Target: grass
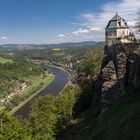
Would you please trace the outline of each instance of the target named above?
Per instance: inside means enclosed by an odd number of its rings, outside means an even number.
[[[12,114],[14,113],[23,106],[30,101],[36,96],[44,89],[54,80],[54,75],[50,74],[49,75],[48,73],[46,77],[42,79],[38,79],[34,77],[31,77],[27,79],[30,80],[32,84],[20,94],[21,97],[25,96],[31,93],[32,89],[36,87],[41,83],[43,83],[43,86],[39,89],[33,94],[28,98],[22,102],[17,106],[12,109],[9,113]]]
[[[72,125],[70,128],[68,128],[67,132],[64,137],[64,139],[71,140],[140,140],[140,91],[137,91],[137,92],[123,98],[115,102],[108,110],[108,111],[102,114],[97,118],[95,118],[95,116],[94,107],[92,107],[88,110],[83,113],[75,120],[73,120]]]
[[[12,59],[5,58],[0,56],[0,63],[5,63],[10,62],[11,64],[12,60]]]

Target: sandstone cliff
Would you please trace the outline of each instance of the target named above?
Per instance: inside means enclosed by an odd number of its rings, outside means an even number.
[[[109,105],[119,98],[127,94],[131,89],[131,92],[140,88],[140,44],[136,43],[134,44],[121,44],[110,46],[112,47],[105,46],[105,51],[103,60],[101,70],[95,89],[95,98],[96,100],[99,99],[101,103],[102,108],[102,112],[103,112],[107,109]]]

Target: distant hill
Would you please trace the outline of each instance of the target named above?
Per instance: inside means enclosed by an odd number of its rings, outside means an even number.
[[[77,47],[93,47],[97,46],[101,47],[104,46],[104,42],[87,41],[86,41],[84,42],[77,42],[75,43],[71,42],[56,44],[8,44],[0,45],[0,49],[26,49],[24,48],[29,49],[31,49],[36,48],[34,49],[53,48],[62,48]]]

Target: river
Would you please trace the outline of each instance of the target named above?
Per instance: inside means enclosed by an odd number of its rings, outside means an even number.
[[[61,69],[54,67],[50,66],[46,66],[48,70],[49,71],[53,73],[54,76],[55,74],[55,78],[51,84],[46,87],[43,91],[39,93],[36,97],[40,96],[44,96],[48,94],[50,94],[54,96],[56,96],[61,92],[68,82],[70,77],[69,76],[68,72],[65,71]],[[31,110],[31,102],[32,100],[26,104],[18,110],[15,114],[16,116],[20,116],[24,118],[28,118],[30,110]]]

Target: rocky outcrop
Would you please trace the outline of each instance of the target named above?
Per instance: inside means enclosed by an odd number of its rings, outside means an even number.
[[[112,47],[105,46],[105,52],[102,64],[101,71],[100,75],[97,81],[97,83],[95,89],[95,97],[99,99],[101,103],[102,107],[102,112],[103,112],[107,109],[109,105],[119,98],[123,96],[128,93],[128,89],[132,91],[133,90],[140,88],[140,44],[136,43],[134,44],[121,44],[110,46]]]

